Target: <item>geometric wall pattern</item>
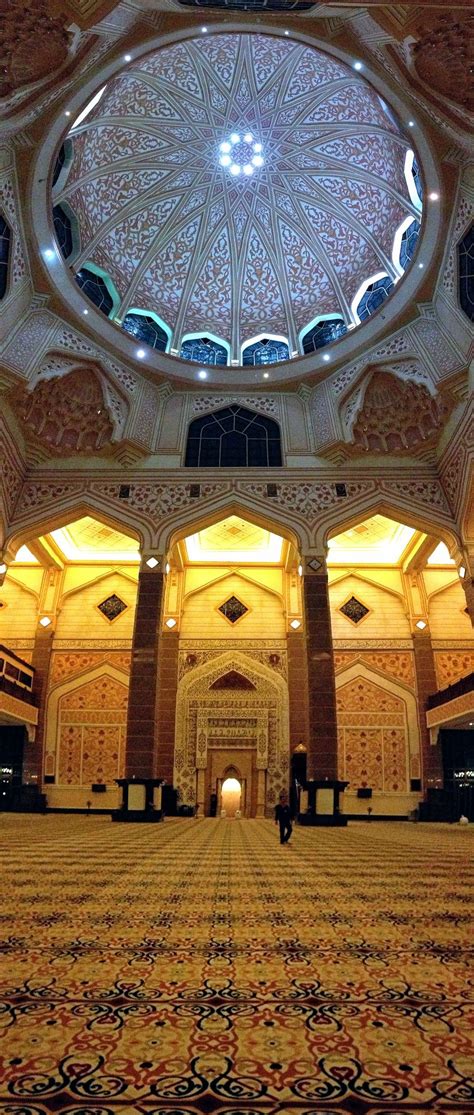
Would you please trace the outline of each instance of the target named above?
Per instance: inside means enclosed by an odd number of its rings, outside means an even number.
[[[109,784],[122,775],[124,762],[124,745],[126,726],[128,691],[127,687],[107,674],[103,674],[63,694],[58,702],[57,743],[57,784],[64,786],[88,786],[96,781]]]
[[[349,780],[349,789],[353,791],[360,787],[370,787],[375,791],[406,793],[409,788],[407,767],[408,745],[408,729],[405,703],[402,698],[359,675],[337,689],[338,747],[339,777]]]

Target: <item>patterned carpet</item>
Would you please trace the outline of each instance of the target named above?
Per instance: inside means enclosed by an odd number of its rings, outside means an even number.
[[[296,829],[290,847],[279,847],[277,829],[268,821],[178,820],[150,826],[114,825],[105,817],[0,815],[2,863],[0,1049],[0,1115],[43,1115],[60,1111],[76,1115],[114,1115],[135,1112],[157,1115],[318,1115],[440,1111],[474,1112],[474,1069],[470,1039],[474,1031],[474,982],[468,966],[472,932],[468,921],[474,881],[469,875],[474,833],[453,826],[361,823],[339,830]]]

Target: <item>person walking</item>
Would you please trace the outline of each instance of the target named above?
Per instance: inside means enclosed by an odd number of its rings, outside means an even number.
[[[279,801],[275,809],[275,823],[279,824],[280,834],[280,844],[287,844],[292,834],[291,813],[287,793],[282,791],[279,797]]]

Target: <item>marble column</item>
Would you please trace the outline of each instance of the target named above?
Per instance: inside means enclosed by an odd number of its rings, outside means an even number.
[[[133,636],[128,706],[125,777],[152,778],[155,773],[155,736],[158,672],[158,665],[164,578],[161,558],[153,569],[149,567],[144,556],[139,574],[134,632]]]
[[[34,738],[29,738],[25,744],[23,758],[23,783],[41,785],[43,761],[43,753],[46,718],[46,702],[54,632],[54,627],[52,623],[45,627],[39,624],[36,631],[31,663],[35,671],[34,677],[33,692],[34,701],[38,708],[38,721]]]
[[[289,703],[290,749],[290,758],[296,746],[301,743],[306,745],[309,730],[308,721],[308,680],[306,635],[304,630],[294,631],[290,630],[287,637],[288,679]]]
[[[431,787],[441,787],[443,783],[443,771],[441,749],[439,743],[431,744],[430,734],[426,724],[426,706],[427,698],[438,691],[431,637],[428,631],[419,631],[415,630],[412,634],[417,692],[418,721],[419,725],[422,777],[422,788],[424,792]]]
[[[334,662],[327,571],[325,556],[311,556],[304,559],[303,593],[308,685],[308,730],[307,749],[308,759],[307,778],[337,779],[337,730]]]
[[[156,696],[155,733],[155,776],[165,779],[168,784],[173,784],[175,733],[176,708],[178,677],[179,632],[174,630],[165,630],[160,634],[158,661],[158,680]]]

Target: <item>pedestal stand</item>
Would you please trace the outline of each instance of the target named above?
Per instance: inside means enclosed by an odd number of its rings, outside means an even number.
[[[119,809],[112,811],[112,821],[142,823],[153,823],[161,821],[163,816],[161,798],[162,794],[161,787],[164,779],[140,778],[125,778],[116,780],[122,791],[122,803]]]
[[[309,780],[305,783],[300,799],[300,812],[297,817],[300,824],[310,826],[328,826],[346,827],[347,819],[340,811],[340,796],[348,785],[348,781],[325,779],[323,780]]]

